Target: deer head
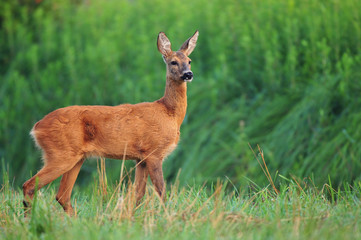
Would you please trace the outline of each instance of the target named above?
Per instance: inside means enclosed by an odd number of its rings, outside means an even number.
[[[159,33],[157,43],[158,49],[163,56],[164,61],[167,66],[167,79],[169,79],[180,83],[185,82],[191,82],[193,79],[193,73],[191,70],[191,59],[188,57],[192,52],[195,48],[199,33],[200,32],[196,31],[193,36],[186,40],[178,51],[171,51],[171,44],[165,33],[161,32]]]

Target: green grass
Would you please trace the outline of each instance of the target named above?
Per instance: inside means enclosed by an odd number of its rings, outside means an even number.
[[[7,239],[171,239],[361,239],[361,184],[357,183],[352,186],[344,184],[344,190],[333,190],[329,184],[324,184],[322,188],[312,187],[312,181],[306,180],[287,179],[281,176],[278,182],[279,188],[276,192],[272,187],[259,188],[255,185],[241,189],[226,190],[230,182],[220,182],[210,187],[193,186],[179,187],[177,183],[169,186],[167,192],[167,201],[163,204],[152,188],[148,187],[143,203],[139,206],[135,206],[135,193],[132,184],[121,185],[108,185],[105,190],[100,187],[103,179],[95,179],[88,188],[81,189],[76,186],[72,201],[77,213],[77,217],[67,217],[55,199],[55,187],[51,186],[41,191],[36,197],[31,215],[27,219],[23,218],[22,194],[19,190],[12,188],[7,180],[3,184],[0,193],[0,239]]]

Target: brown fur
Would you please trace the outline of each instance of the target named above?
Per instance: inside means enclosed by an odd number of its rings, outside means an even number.
[[[186,113],[187,103],[187,86],[182,77],[186,73],[190,73],[190,60],[188,56],[194,49],[198,36],[198,30],[196,33],[184,43],[179,51],[173,52],[170,47],[170,42],[164,33],[159,34],[157,44],[167,66],[166,85],[164,97],[154,102],[146,102],[132,105],[126,104],[115,106],[72,106],[58,109],[48,114],[41,120],[35,124],[31,132],[37,145],[42,149],[44,162],[43,168],[23,185],[24,199],[24,207],[29,207],[34,194],[37,179],[38,183],[37,190],[63,175],[56,198],[68,214],[74,214],[70,201],[72,189],[84,160],[90,156],[99,156],[117,159],[132,159],[137,161],[135,181],[138,203],[143,197],[148,176],[149,175],[154,186],[159,195],[163,198],[165,189],[162,168],[163,159],[174,150],[179,140],[180,128]]]

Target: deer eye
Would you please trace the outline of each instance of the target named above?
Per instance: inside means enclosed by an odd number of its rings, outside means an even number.
[[[178,65],[177,61],[171,61],[171,65]]]
[[[192,61],[189,61],[189,63],[190,65]]]

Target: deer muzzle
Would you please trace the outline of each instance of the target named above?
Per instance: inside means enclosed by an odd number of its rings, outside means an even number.
[[[190,71],[186,72],[185,72],[181,78],[183,78],[181,79],[185,81],[188,82],[192,81],[193,77],[193,73]]]

